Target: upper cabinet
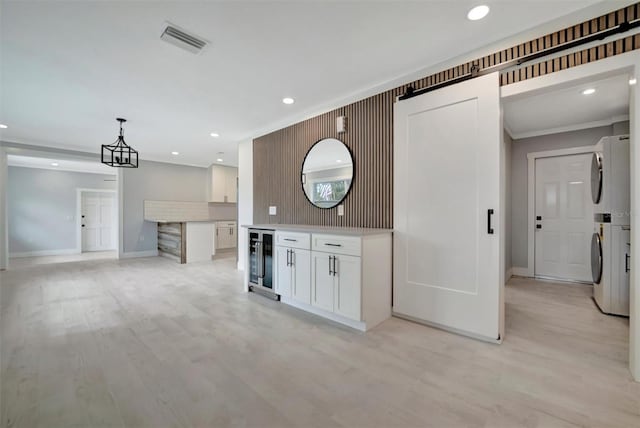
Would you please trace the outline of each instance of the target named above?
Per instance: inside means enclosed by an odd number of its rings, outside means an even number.
[[[238,169],[234,167],[230,167],[218,165],[211,165],[208,170],[209,175],[208,176],[208,202],[216,202],[237,203],[237,185]]]

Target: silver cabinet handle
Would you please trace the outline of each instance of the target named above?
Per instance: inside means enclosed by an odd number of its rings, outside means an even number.
[[[338,247],[342,247],[342,245],[340,244],[328,243],[323,244],[326,246]]]
[[[329,256],[329,275],[333,275],[332,268],[332,257],[334,256]]]
[[[336,261],[337,257],[335,256],[333,256],[333,276],[336,276],[337,273],[336,268]]]
[[[285,238],[283,238],[284,241],[295,242],[297,242],[297,239]]]

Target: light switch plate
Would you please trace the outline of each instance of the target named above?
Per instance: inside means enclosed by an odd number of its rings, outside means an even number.
[[[338,216],[343,216],[344,214],[344,205],[340,204],[342,205],[338,205]]]
[[[269,215],[276,215],[277,213],[277,207],[275,206],[269,206]]]

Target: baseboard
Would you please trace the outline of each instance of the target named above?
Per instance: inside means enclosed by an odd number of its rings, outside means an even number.
[[[281,296],[281,302],[288,305],[304,311],[341,324],[363,332],[367,331],[367,326],[365,322],[356,321],[333,313],[307,304],[301,303],[291,298]]]
[[[518,267],[513,267],[511,270],[512,276],[529,277],[534,277],[530,273],[528,268]]]
[[[122,259],[141,258],[148,257],[153,257],[158,256],[158,251],[157,249],[155,250],[140,251],[130,252],[125,252],[119,255],[119,258]]]
[[[81,251],[75,248],[71,249],[49,250],[31,251],[27,252],[23,252],[9,253],[9,258],[19,258],[34,257],[47,256],[66,255],[81,254]]]
[[[505,276],[505,283],[509,281],[512,278],[513,274],[513,268],[510,268],[506,271]]]

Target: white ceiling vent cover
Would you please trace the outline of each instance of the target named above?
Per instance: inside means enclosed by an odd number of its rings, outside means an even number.
[[[197,54],[201,52],[208,43],[207,41],[196,36],[188,33],[181,29],[169,23],[168,23],[160,37],[164,41],[187,51]]]

